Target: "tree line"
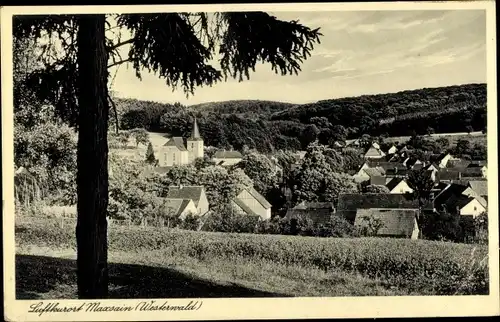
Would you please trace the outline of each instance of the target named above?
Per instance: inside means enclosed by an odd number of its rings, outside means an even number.
[[[363,135],[380,136],[395,136],[422,135],[436,133],[486,131],[486,84],[470,84],[465,85],[407,91],[390,94],[364,96],[321,101],[315,103],[299,105],[266,101],[235,101],[201,104],[194,106],[184,106],[179,103],[169,104],[129,99],[115,99],[120,111],[120,125],[122,129],[144,128],[150,131],[164,132],[177,136],[189,136],[193,119],[196,116],[204,138],[208,145],[224,148],[232,148],[240,150],[245,146],[258,149],[262,152],[270,152],[281,149],[292,150],[305,150],[309,144],[317,139],[323,144],[332,145],[335,141],[359,137]]]

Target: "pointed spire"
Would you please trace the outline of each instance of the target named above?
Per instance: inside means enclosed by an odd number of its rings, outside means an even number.
[[[194,121],[193,128],[192,137],[193,139],[197,139],[201,138],[199,133],[198,124],[197,126],[197,121],[196,117],[194,117]]]

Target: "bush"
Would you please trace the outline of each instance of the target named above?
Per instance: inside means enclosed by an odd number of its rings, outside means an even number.
[[[339,216],[332,216],[331,220],[324,225],[321,225],[315,229],[314,235],[320,237],[349,237],[354,235],[354,226],[344,218]]]
[[[411,292],[423,295],[433,294],[441,295],[488,294],[488,247],[481,245],[472,245],[416,240],[377,238],[313,238],[290,236],[208,233],[135,226],[127,227],[115,226],[109,233],[109,251],[141,252],[159,250],[166,256],[177,254],[191,257],[201,260],[208,258],[217,258],[224,262],[239,257],[254,261],[264,261],[286,265],[293,265],[318,268],[326,271],[339,270],[379,279],[387,285],[405,288]],[[64,229],[52,224],[50,220],[36,223],[18,225],[16,231],[16,243],[20,245],[44,245],[54,248],[68,248],[77,246],[73,227]]]
[[[203,225],[202,230],[206,231],[217,232],[246,233],[254,233],[256,230],[257,224],[260,218],[257,216],[253,216],[245,214],[241,214],[237,212],[229,206],[227,206],[221,210],[211,211],[205,215],[205,217]]]
[[[191,214],[188,214],[181,223],[180,226],[181,229],[192,230],[196,231],[200,229],[201,227],[202,222],[199,216]]]

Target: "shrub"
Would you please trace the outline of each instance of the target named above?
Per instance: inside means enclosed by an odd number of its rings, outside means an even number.
[[[331,220],[327,222],[327,223],[316,228],[314,235],[320,237],[348,237],[354,235],[354,226],[344,218],[339,216],[332,216]]]
[[[198,231],[201,227],[202,222],[199,216],[195,215],[194,215],[190,213],[190,214],[187,215],[181,223],[180,226],[181,229],[192,230]]]
[[[220,210],[212,211],[205,215],[204,223],[202,228],[204,231],[221,232],[246,233],[253,233],[256,231],[256,227],[260,217],[245,214],[241,214],[236,211],[229,206],[227,206]]]

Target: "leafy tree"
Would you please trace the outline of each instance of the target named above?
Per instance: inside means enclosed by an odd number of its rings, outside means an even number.
[[[163,13],[114,15],[117,27],[128,29],[132,37],[128,40],[114,41],[106,38],[107,18],[105,14],[85,15],[35,15],[15,18],[13,29],[15,38],[40,38],[45,32],[56,36],[64,52],[63,57],[49,58],[45,68],[31,77],[31,83],[40,98],[51,101],[69,123],[78,127],[77,169],[78,217],[76,230],[78,258],[77,262],[78,292],[79,298],[106,298],[108,291],[107,246],[108,171],[108,150],[107,139],[109,120],[108,68],[127,62],[131,62],[139,79],[143,68],[154,72],[166,81],[167,86],[175,87],[180,86],[188,93],[193,93],[195,88],[202,85],[211,85],[227,77],[237,78],[241,81],[244,77],[249,78],[249,72],[254,69],[258,61],[270,63],[274,72],[284,75],[299,72],[301,62],[309,56],[314,43],[319,41],[319,29],[312,30],[295,21],[285,22],[262,12],[229,12],[210,15],[203,13]],[[212,67],[208,62],[217,50],[221,56],[221,70]],[[127,58],[120,59],[119,48],[126,44],[131,45]],[[218,29],[208,22],[212,16]],[[109,66],[109,57],[113,62]]]
[[[140,144],[147,145],[149,141],[149,135],[147,131],[143,128],[139,128],[129,131],[131,132],[131,136],[135,139],[136,145],[137,146]]]
[[[320,129],[329,128],[331,127],[331,123],[329,122],[328,118],[324,117],[313,117],[310,119],[310,123],[315,125]]]
[[[420,225],[423,237],[430,240],[445,240],[457,242],[461,239],[462,230],[460,224],[460,216],[456,214],[450,213],[445,210],[441,210],[437,212],[432,212],[427,213],[423,216],[421,225]]]
[[[318,139],[318,135],[320,134],[320,131],[316,125],[312,124],[310,124],[303,130],[300,140],[301,138],[302,149],[306,149],[308,145],[312,143],[316,140]]]
[[[146,156],[146,161],[148,164],[155,165],[157,162],[157,160],[155,156],[153,147],[151,142],[149,142],[147,147]]]
[[[240,167],[248,177],[253,180],[255,189],[261,193],[266,195],[268,191],[277,185],[279,179],[276,166],[268,157],[262,154],[253,152],[245,155],[238,165],[239,169]]]
[[[294,198],[294,202],[307,201],[334,202],[340,193],[357,192],[357,186],[351,177],[343,173],[338,173],[330,166],[328,157],[324,155],[321,148],[309,148],[300,166],[293,175],[292,183]]]
[[[448,138],[444,137],[439,137],[441,138],[436,139],[436,145],[440,147],[442,152],[443,151],[446,150],[450,146],[450,142]]]
[[[435,133],[435,130],[431,127],[427,127],[426,132],[426,134],[430,136]]]
[[[475,239],[477,243],[487,244],[488,240],[488,214],[485,212],[474,218],[475,235]]]
[[[471,145],[469,140],[463,139],[459,139],[456,144],[455,148],[453,152],[457,155],[469,154],[467,153],[469,153],[471,149]]]

